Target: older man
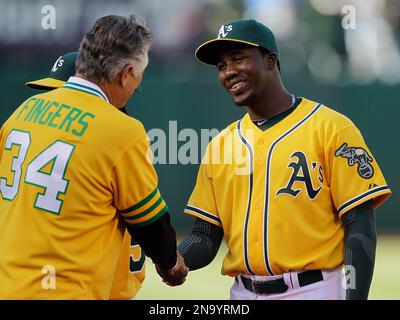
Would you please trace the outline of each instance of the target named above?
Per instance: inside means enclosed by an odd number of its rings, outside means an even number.
[[[126,228],[156,265],[157,270],[168,285],[182,284],[188,271],[181,256],[177,255],[175,232],[170,224],[168,208],[157,187],[157,176],[149,158],[149,145],[145,130],[140,122],[118,111],[122,108],[140,83],[148,61],[148,52],[152,39],[151,32],[132,17],[107,16],[97,20],[92,29],[82,40],[76,64],[77,73],[62,88],[28,98],[11,116],[0,130],[0,189],[2,198],[0,208],[0,299],[108,299],[121,252],[124,232]]]
[[[141,287],[145,278],[145,254],[135,240],[131,238],[128,231],[125,231],[124,242],[115,275],[109,299],[133,299]],[[37,80],[27,82],[26,86],[33,89],[49,91],[62,87],[68,81],[69,77],[75,75],[75,62],[79,52],[69,52],[59,56],[54,63],[48,76]],[[125,107],[118,110],[128,114],[128,109]]]

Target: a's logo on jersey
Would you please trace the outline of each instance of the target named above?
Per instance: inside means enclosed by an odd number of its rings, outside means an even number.
[[[223,38],[225,38],[228,34],[231,30],[232,32],[232,25],[226,25],[228,26],[222,25],[219,31],[218,35],[218,39],[222,37]]]
[[[358,165],[358,172],[361,177],[365,179],[368,179],[372,177],[374,173],[374,170],[372,166],[369,162],[373,161],[372,157],[368,154],[366,150],[360,147],[348,147],[348,143],[343,143],[335,152],[335,157],[343,157],[348,159],[348,165],[352,166],[357,163]]]
[[[288,194],[295,197],[300,193],[301,189],[293,189],[294,182],[301,182],[305,185],[308,196],[312,200],[318,195],[322,188],[322,185],[318,189],[314,189],[309,168],[306,157],[304,153],[300,151],[296,151],[291,155],[290,160],[292,160],[295,156],[298,160],[297,162],[293,161],[289,163],[288,167],[293,169],[292,175],[286,187],[281,189],[277,191],[276,195],[284,194]],[[320,165],[318,169],[319,176],[319,180],[322,184],[323,180],[322,172],[322,168]],[[312,167],[313,170],[317,168],[317,163],[313,162]],[[302,172],[302,174],[299,173]]]
[[[51,70],[51,72],[56,72],[58,69],[59,68],[63,65],[64,61],[62,58],[62,56],[60,56],[54,64]]]

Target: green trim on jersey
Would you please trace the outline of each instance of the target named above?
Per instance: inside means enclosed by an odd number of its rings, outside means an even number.
[[[77,88],[71,87],[73,86],[64,85],[63,88],[65,88],[75,90],[81,92],[87,93],[92,95],[94,96],[101,97],[98,95],[85,90],[82,90]]]
[[[159,219],[165,214],[167,213],[169,209],[167,205],[162,209],[154,216],[152,218],[141,223],[131,224],[129,222],[129,226],[134,228],[139,227],[143,227],[149,225],[153,223]]]
[[[128,213],[137,209],[143,206],[147,203],[152,199],[153,199],[155,195],[156,195],[158,191],[158,187],[156,187],[152,192],[152,193],[142,200],[136,204],[126,209],[122,210],[121,209],[121,213]]]
[[[153,211],[163,200],[164,199],[160,196],[158,200],[151,206],[147,209],[139,214],[136,215],[131,217],[126,217],[123,219],[128,220],[135,220],[141,218],[145,216],[149,213]]]
[[[257,122],[253,122],[254,124],[262,130],[264,131],[270,128],[282,120],[294,111],[301,102],[302,100],[302,98],[296,97],[296,98],[295,102],[293,106],[287,110],[274,116],[269,119],[268,119],[260,125],[257,125]]]
[[[80,87],[85,90],[92,91],[93,91],[97,93],[102,97],[103,97],[104,100],[108,100],[107,99],[103,93],[98,90],[94,88],[73,82],[69,82],[66,84],[68,84]]]
[[[108,101],[108,100],[103,93],[102,93],[98,90],[97,89],[86,86],[73,82],[68,82],[62,87],[66,88],[75,89],[75,90],[85,92],[90,94],[95,95],[101,98],[106,101]]]

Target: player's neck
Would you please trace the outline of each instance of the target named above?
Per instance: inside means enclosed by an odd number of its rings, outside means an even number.
[[[120,87],[115,82],[105,83],[100,83],[91,79],[88,78],[80,74],[76,74],[76,76],[82,78],[95,84],[102,90],[107,97],[109,101],[109,103],[117,108],[123,108],[126,102],[127,101],[121,101],[120,97],[122,96]]]
[[[270,92],[264,96],[266,97],[259,99],[254,103],[246,107],[249,114],[251,120],[255,120],[268,119],[287,110],[291,107],[293,103],[292,99],[292,95],[286,91],[286,89],[282,87],[281,90],[267,90]]]

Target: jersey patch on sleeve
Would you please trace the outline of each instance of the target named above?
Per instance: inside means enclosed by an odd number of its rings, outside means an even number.
[[[358,167],[357,169],[360,176],[365,179],[370,179],[374,175],[374,171],[373,166],[369,163],[374,161],[373,159],[364,148],[358,147],[348,147],[348,143],[343,143],[335,152],[335,157],[342,157],[348,159],[348,166],[354,166],[356,163]]]

